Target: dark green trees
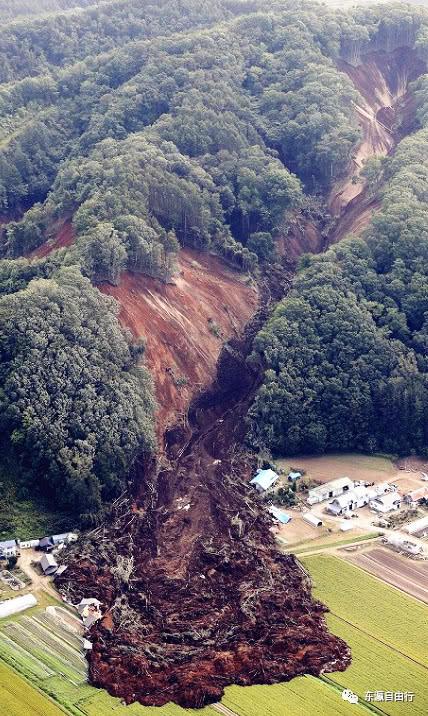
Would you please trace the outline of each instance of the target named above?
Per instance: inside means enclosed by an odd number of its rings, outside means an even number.
[[[90,522],[100,512],[103,501],[112,499],[123,487],[130,461],[139,451],[153,449],[153,403],[151,381],[145,369],[136,366],[142,352],[133,347],[119,325],[116,316],[116,304],[102,295],[74,269],[63,269],[49,280],[33,280],[24,289],[0,299],[0,422],[3,436],[10,435],[10,448],[16,456],[17,462],[52,501],[83,516],[83,521]]]

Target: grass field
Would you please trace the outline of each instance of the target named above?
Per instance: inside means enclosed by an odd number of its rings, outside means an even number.
[[[315,595],[330,606],[331,612],[327,617],[330,629],[350,645],[353,656],[352,666],[345,672],[329,674],[319,679],[312,677],[297,678],[291,682],[272,686],[228,687],[222,703],[238,716],[361,716],[373,714],[392,716],[424,716],[428,711],[428,701],[425,694],[428,633],[426,607],[342,560],[328,555],[316,555],[302,559],[313,576]],[[0,716],[57,716],[62,713],[72,716],[114,716],[216,716],[216,711],[209,707],[200,711],[190,711],[171,704],[160,708],[150,708],[135,704],[127,707],[105,693],[85,683],[85,663],[81,660],[79,639],[69,633],[40,610],[24,615],[0,627],[0,684]],[[415,693],[414,703],[405,705],[393,702],[370,704],[363,702],[366,691],[399,691]],[[341,699],[342,688],[349,688],[359,695],[360,703],[353,706]],[[40,693],[32,684],[45,693]]]
[[[0,713],[4,716],[64,716],[64,712],[54,704],[47,697],[40,693],[23,679],[19,675],[16,671],[9,668],[0,661]]]

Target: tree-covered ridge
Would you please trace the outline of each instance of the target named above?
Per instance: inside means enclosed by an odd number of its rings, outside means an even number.
[[[428,196],[426,189],[428,173],[428,130],[424,129],[401,142],[394,156],[384,160],[382,170],[386,183],[382,209],[374,218],[363,239],[350,238],[321,256],[306,258],[290,295],[280,305],[257,339],[254,360],[262,361],[266,367],[265,380],[251,411],[251,438],[258,445],[280,452],[314,451],[359,449],[406,453],[413,450],[427,453],[428,439]]]
[[[104,501],[109,501],[121,492],[131,459],[141,450],[150,451],[154,446],[152,385],[147,371],[136,364],[141,360],[142,348],[131,344],[130,339],[118,325],[116,303],[100,294],[77,270],[64,268],[47,278],[34,278],[23,288],[0,298],[0,421],[3,448],[16,460],[17,472],[26,474],[28,482],[58,505],[80,515],[87,525],[98,517]]]
[[[3,254],[17,257],[41,243],[51,216],[76,212],[75,224],[79,235],[101,223],[113,223],[114,242],[123,244],[109,279],[116,280],[118,267],[144,268],[153,275],[166,275],[172,263],[168,255],[176,250],[174,234],[182,244],[215,247],[239,266],[252,267],[258,256],[265,259],[272,251],[272,235],[287,228],[287,214],[302,205],[303,193],[290,168],[310,189],[325,187],[342,171],[358,134],[351,104],[355,95],[349,80],[337,70],[331,57],[339,46],[340,25],[330,34],[332,17],[321,19],[311,3],[304,9],[249,15],[203,33],[134,44],[62,71],[56,79],[48,77],[20,82],[3,91],[4,117],[17,116],[22,123],[0,152],[0,195],[3,211],[12,211],[31,200],[40,200],[51,188],[51,194],[43,207],[34,207],[20,224],[12,224],[3,233]],[[129,216],[147,223],[143,247],[129,247],[136,241],[127,232]],[[109,168],[107,154],[118,156]],[[107,276],[103,268],[98,279]],[[94,276],[93,265],[88,275]]]
[[[54,12],[86,7],[90,5],[96,4],[96,0],[0,0],[0,21],[5,22],[12,22],[19,18],[45,14]]]

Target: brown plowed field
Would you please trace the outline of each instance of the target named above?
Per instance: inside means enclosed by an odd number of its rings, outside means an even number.
[[[230,270],[215,256],[186,249],[179,253],[179,273],[170,284],[138,274],[125,273],[117,287],[106,284],[101,287],[102,292],[117,299],[121,308],[119,316],[122,324],[130,329],[135,337],[144,337],[146,341],[146,351],[145,360],[154,378],[158,405],[157,423],[159,436],[163,435],[166,427],[185,411],[193,396],[212,381],[215,375],[217,361],[224,341],[241,332],[244,326],[256,310],[258,299],[257,291],[246,284],[239,274]]]
[[[393,585],[418,599],[428,603],[428,562],[420,562],[400,555],[388,549],[377,548],[355,555],[349,556],[349,560],[388,583]]]

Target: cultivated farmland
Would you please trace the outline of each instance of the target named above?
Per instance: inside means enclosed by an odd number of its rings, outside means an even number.
[[[329,607],[332,613],[421,664],[427,664],[427,650],[428,634],[427,611],[424,605],[411,597],[405,595],[372,577],[361,570],[337,558],[325,555],[301,559],[312,575],[316,593]]]
[[[415,701],[407,707],[409,716],[426,716],[428,704],[424,695],[426,679],[426,644],[428,640],[424,606],[380,582],[361,570],[335,557],[321,555],[304,558],[305,565],[313,575],[316,595],[330,606],[331,612],[327,617],[330,629],[350,645],[353,655],[352,665],[347,671],[330,674],[320,679],[309,676],[273,686],[229,687],[221,704],[240,716],[349,716],[351,710],[357,716],[373,712],[390,716],[402,716],[404,706],[399,703],[366,704],[363,699],[367,691],[405,691],[415,693]],[[155,716],[216,716],[217,712],[212,706],[199,711],[186,710],[172,704],[160,708],[146,707],[136,704],[126,707],[103,691],[94,688],[85,682],[86,670],[81,654],[81,639],[40,609],[29,618],[24,615],[0,628],[0,659],[8,662],[18,683],[22,682],[21,674],[53,699],[61,707],[61,711],[50,701],[38,711],[45,698],[27,682],[22,692],[11,679],[6,684],[16,690],[12,693],[0,693],[3,704],[7,704],[6,716],[57,716],[64,712],[70,716]],[[349,688],[360,696],[360,705],[351,705],[341,699],[342,688]],[[32,694],[35,698],[33,711],[28,706]]]

